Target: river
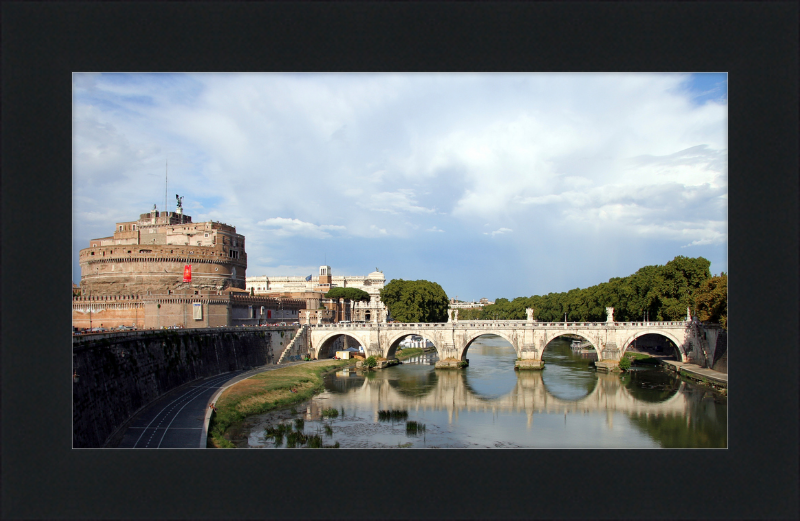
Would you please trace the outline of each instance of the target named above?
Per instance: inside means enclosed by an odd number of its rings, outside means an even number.
[[[267,448],[292,446],[287,437],[268,437],[266,430],[282,423],[308,436],[316,435],[323,445],[350,448],[723,448],[727,446],[727,398],[712,390],[686,381],[660,368],[635,368],[623,375],[598,373],[589,359],[571,351],[569,339],[554,339],[544,351],[545,369],[541,371],[514,371],[515,351],[505,340],[488,334],[475,341],[468,351],[469,367],[463,370],[436,370],[428,363],[409,363],[364,374],[353,369],[340,370],[325,377],[326,390],[311,401],[293,408],[249,418],[239,440],[233,440],[240,447]]]

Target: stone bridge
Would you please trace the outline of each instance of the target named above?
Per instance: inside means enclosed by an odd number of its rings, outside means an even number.
[[[473,341],[482,335],[493,334],[502,337],[512,345],[521,360],[540,360],[545,347],[555,338],[567,334],[575,335],[588,341],[598,351],[598,360],[619,360],[638,337],[649,334],[657,334],[669,339],[677,348],[677,357],[683,362],[692,362],[707,368],[713,363],[719,326],[702,324],[694,320],[659,322],[614,322],[612,308],[608,308],[607,322],[540,322],[532,319],[533,311],[528,309],[528,320],[457,320],[457,310],[451,310],[448,323],[390,323],[318,324],[310,326],[308,340],[310,352],[317,358],[333,357],[332,341],[343,335],[351,338],[363,346],[367,356],[393,358],[402,339],[410,335],[418,335],[432,342],[441,359],[466,360],[468,350]]]

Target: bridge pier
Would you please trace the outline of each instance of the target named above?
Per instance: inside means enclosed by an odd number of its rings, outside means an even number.
[[[515,370],[540,370],[544,368],[544,361],[540,359],[525,359],[515,360]]]

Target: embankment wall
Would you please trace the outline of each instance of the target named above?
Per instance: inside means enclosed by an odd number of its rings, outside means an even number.
[[[169,391],[194,380],[240,369],[274,363],[295,335],[297,326],[287,326],[279,328],[225,328],[182,330],[160,330],[78,336],[73,339],[73,436],[73,447],[80,448],[102,447],[115,432],[141,408]]]

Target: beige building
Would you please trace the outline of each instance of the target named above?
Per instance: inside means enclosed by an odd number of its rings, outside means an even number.
[[[246,289],[252,290],[255,295],[267,295],[271,296],[284,295],[294,298],[304,298],[307,303],[306,310],[300,314],[300,323],[315,323],[349,321],[354,322],[385,322],[388,318],[388,312],[380,297],[380,290],[387,284],[384,274],[377,270],[365,276],[334,276],[330,266],[320,266],[318,275],[300,276],[252,276],[246,278]],[[370,302],[346,302],[338,300],[324,299],[323,295],[334,288],[357,288],[370,294]]]

